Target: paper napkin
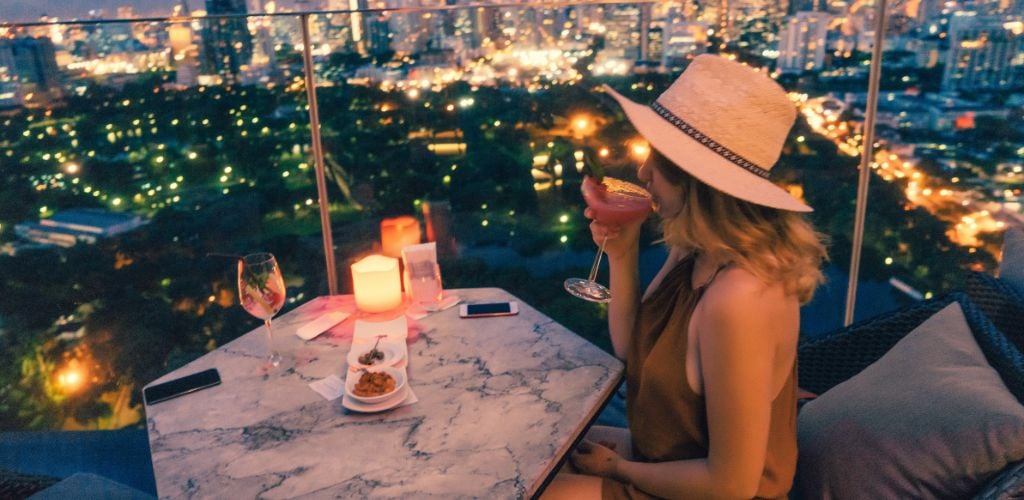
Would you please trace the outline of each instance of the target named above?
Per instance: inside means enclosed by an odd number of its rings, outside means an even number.
[[[345,389],[345,381],[335,375],[331,375],[326,378],[315,381],[308,385],[316,392],[329,401],[336,399],[344,394]]]
[[[317,318],[303,325],[296,330],[296,335],[305,340],[311,340],[335,325],[345,320],[351,314],[341,311],[332,311],[321,315]]]

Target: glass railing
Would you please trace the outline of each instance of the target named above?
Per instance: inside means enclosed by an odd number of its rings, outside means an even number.
[[[816,209],[812,220],[832,238],[827,283],[802,313],[803,334],[812,336],[842,325],[851,258],[870,63],[871,8],[834,5],[813,13],[757,5],[700,6],[654,3],[485,5],[253,14],[214,14],[136,19],[0,24],[0,238],[6,255],[0,256],[0,347],[11,362],[0,365],[0,429],[110,429],[143,424],[142,385],[258,326],[237,304],[234,261],[213,255],[270,250],[283,266],[290,308],[322,294],[351,292],[350,263],[382,248],[380,227],[383,220],[411,215],[423,236],[438,242],[445,287],[501,286],[605,348],[605,308],[574,299],[561,288],[563,278],[587,274],[594,252],[578,189],[586,163],[599,162],[614,175],[629,177],[649,148],[598,87],[607,83],[639,102],[651,102],[698,53],[715,52],[767,70],[790,91],[801,115],[774,176]],[[857,319],[956,287],[964,269],[994,269],[1002,229],[1019,223],[1016,180],[1024,150],[1018,128],[1020,103],[1007,91],[1021,82],[975,84],[969,60],[939,52],[964,12],[926,12],[891,29],[886,38],[867,213],[859,269]],[[653,243],[642,252],[642,276],[652,277],[665,251]],[[960,54],[983,42],[956,34]],[[1007,34],[1019,36],[1019,24],[998,15]],[[959,69],[947,76],[935,63],[951,59]],[[949,88],[965,91],[958,101],[940,94]],[[659,236],[653,222],[643,236],[650,244]]]

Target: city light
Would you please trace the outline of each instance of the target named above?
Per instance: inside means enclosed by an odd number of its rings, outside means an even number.
[[[0,152],[14,195],[30,213],[4,217],[3,255],[24,251],[21,223],[44,225],[76,208],[157,221],[161,229],[174,223],[174,210],[190,210],[197,223],[238,206],[242,224],[268,224],[271,229],[217,235],[224,247],[273,235],[275,247],[310,236],[321,202],[336,227],[381,209],[420,207],[422,199],[449,198],[452,208],[500,218],[493,231],[488,218],[465,217],[487,241],[554,219],[567,234],[547,233],[537,240],[554,249],[578,235],[580,217],[561,211],[580,203],[578,183],[591,154],[613,174],[647,158],[651,150],[599,86],[607,82],[648,103],[698,54],[713,52],[770,73],[785,86],[801,120],[782,160],[796,178],[819,167],[807,185],[850,194],[858,157],[868,149],[870,170],[886,185],[881,197],[898,212],[875,236],[865,239],[866,256],[882,256],[886,272],[940,294],[950,268],[931,256],[959,245],[948,257],[964,268],[998,262],[999,231],[1023,227],[1024,145],[1013,129],[1024,101],[1017,48],[1024,26],[1006,1],[973,14],[974,6],[952,2],[897,7],[899,23],[885,46],[896,48],[877,111],[878,134],[865,146],[869,65],[863,46],[872,32],[870,8],[841,2],[813,12],[789,13],[768,5],[654,5],[650,11],[623,5],[549,9],[536,7],[396,13],[388,3],[319,2],[380,10],[372,15],[313,15],[310,26],[323,145],[311,141],[301,36],[296,16],[239,18],[228,38],[213,44],[210,20],[105,22],[114,12],[98,10],[78,17],[96,21],[0,28]],[[178,277],[162,286],[183,297],[153,296],[203,326],[185,353],[227,340],[222,311],[205,315],[207,287],[179,290]],[[187,223],[180,232],[143,231],[123,250],[118,239],[95,247],[101,265],[118,253],[156,256],[207,239]],[[45,290],[74,290],[61,314],[115,309],[104,287],[63,281]],[[70,394],[95,381],[97,370],[54,358],[43,382]],[[332,201],[300,197],[315,194],[312,159],[322,155]],[[847,199],[814,214],[830,229],[850,215]],[[266,12],[286,13],[318,2],[264,2]],[[24,337],[50,340],[54,324],[38,320],[40,330]],[[786,171],[782,183],[798,199],[804,192]],[[22,42],[16,59],[3,43]],[[525,204],[519,197],[526,182],[534,184]],[[295,275],[296,289],[318,281]],[[152,283],[139,282],[136,289],[155,290]],[[216,291],[208,303],[224,302]],[[508,207],[534,207],[518,214]]]
[[[646,141],[640,138],[630,141],[630,155],[637,161],[644,161],[650,153],[650,147]]]
[[[78,360],[73,359],[64,368],[57,372],[56,377],[57,384],[60,389],[66,393],[73,393],[82,388],[86,380],[87,374],[83,368],[79,366]]]
[[[581,133],[585,131],[589,128],[590,124],[590,120],[586,117],[578,117],[573,120],[573,125],[575,129],[581,132]]]

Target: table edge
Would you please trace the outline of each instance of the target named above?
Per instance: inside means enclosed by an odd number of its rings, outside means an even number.
[[[572,439],[568,441],[566,446],[561,447],[555,455],[559,458],[543,471],[538,480],[533,483],[527,491],[529,499],[537,499],[554,478],[567,458],[570,450],[574,449],[584,436],[586,431],[591,427],[625,380],[625,371],[623,366],[615,378],[615,382],[608,385],[600,399],[600,404],[596,405],[581,422],[583,422],[576,430]]]

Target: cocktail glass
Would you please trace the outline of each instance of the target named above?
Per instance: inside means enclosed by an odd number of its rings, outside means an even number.
[[[580,187],[585,201],[599,223],[610,225],[622,225],[646,218],[652,210],[652,201],[650,193],[640,186],[614,178],[605,177],[599,182],[588,175]],[[611,293],[608,288],[596,282],[596,277],[602,258],[607,237],[601,242],[587,279],[577,278],[569,278],[564,283],[565,289],[571,294],[579,298],[593,302],[605,303],[611,301]]]
[[[267,367],[276,367],[280,365],[282,358],[274,347],[271,326],[271,318],[278,313],[284,304],[286,291],[281,272],[275,257],[269,253],[255,253],[241,257],[238,262],[238,283],[240,303],[247,312],[257,318],[264,320],[267,334],[268,346]]]

